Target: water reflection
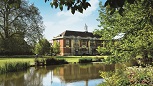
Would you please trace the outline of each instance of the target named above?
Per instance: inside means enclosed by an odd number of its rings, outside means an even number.
[[[84,65],[74,64],[68,64],[66,65],[57,66],[39,67],[35,68],[33,67],[31,68],[27,71],[15,73],[11,73],[3,75],[0,75],[0,86],[95,86],[98,84],[103,82],[103,79],[100,77],[99,70],[106,71],[114,70],[115,69],[115,65],[111,65],[97,64],[88,64]]]

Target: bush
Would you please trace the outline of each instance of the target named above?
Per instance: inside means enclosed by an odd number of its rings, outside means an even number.
[[[153,86],[153,67],[149,67],[151,66],[144,68],[140,68],[132,67],[124,69],[117,70],[114,72],[101,72],[101,78],[102,76],[105,80],[106,81],[102,83],[97,86]]]
[[[62,59],[51,58],[47,58],[46,61],[46,65],[57,65],[64,64],[68,64],[68,62],[66,60]]]
[[[92,61],[92,59],[90,58],[81,58],[80,60],[79,58],[79,63],[91,63]]]

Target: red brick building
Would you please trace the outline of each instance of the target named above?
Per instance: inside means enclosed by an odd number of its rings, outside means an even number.
[[[96,48],[99,46],[103,46],[103,42],[104,41],[100,40],[100,36],[96,35],[95,36],[92,32],[84,31],[86,32],[76,31],[71,31],[68,30],[64,31],[64,32],[60,34],[56,37],[53,38],[53,41],[55,41],[59,42],[60,46],[60,54],[61,56],[68,55],[86,55],[84,54],[95,55],[99,53],[96,50]]]

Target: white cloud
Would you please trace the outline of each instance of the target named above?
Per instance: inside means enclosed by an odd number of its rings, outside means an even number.
[[[78,22],[81,22],[83,19],[84,18],[89,16],[94,13],[94,10],[95,12],[98,7],[98,5],[99,1],[97,0],[90,0],[89,2],[91,5],[91,7],[88,7],[85,11],[84,9],[83,14],[76,11],[75,14],[73,14],[69,11],[62,11],[57,13],[57,16],[60,17],[64,17],[66,18],[62,20],[61,19],[60,24],[70,24],[68,25],[74,24]]]
[[[94,13],[94,11],[99,7],[98,3],[99,5],[99,0],[90,0],[89,2],[91,5],[92,6],[86,9],[88,10],[84,11],[83,15],[86,16],[88,16]]]
[[[60,11],[56,13],[56,16],[50,16],[50,18],[49,18],[45,16],[46,20],[49,19],[50,19],[49,22],[45,21],[44,22],[44,23],[46,27],[45,31],[44,34],[45,32],[45,37],[49,40],[50,40],[54,37],[58,35],[64,31],[67,30],[72,30],[83,31],[84,29],[84,25],[86,22],[89,27],[88,26],[88,31],[89,29],[93,29],[92,27],[94,26],[90,25],[88,25],[88,22],[90,21],[88,21],[95,12],[99,6],[98,3],[99,5],[99,0],[90,0],[89,2],[91,5],[91,7],[88,7],[85,11],[84,9],[83,14],[76,11],[75,14],[72,14],[69,9],[67,12],[67,10],[65,11]]]
[[[74,17],[85,17],[90,15],[97,9],[99,5],[98,6],[99,0],[90,0],[89,2],[91,5],[92,6],[87,8],[87,9],[83,11],[83,14],[76,11],[76,13],[74,14],[71,13],[69,9],[69,11],[62,11],[57,13],[57,16],[61,16]]]

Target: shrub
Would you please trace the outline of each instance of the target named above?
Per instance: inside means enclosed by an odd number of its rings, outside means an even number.
[[[79,58],[79,63],[91,63],[92,61],[92,59],[90,58],[81,58],[80,60]]]
[[[106,81],[98,85],[101,86],[153,86],[153,67],[140,68],[132,67],[131,67],[129,68],[117,70],[114,72],[101,72],[101,78],[102,76],[105,80]]]
[[[47,58],[46,61],[46,65],[54,65],[67,64],[68,63],[65,59],[61,59],[51,58]]]

